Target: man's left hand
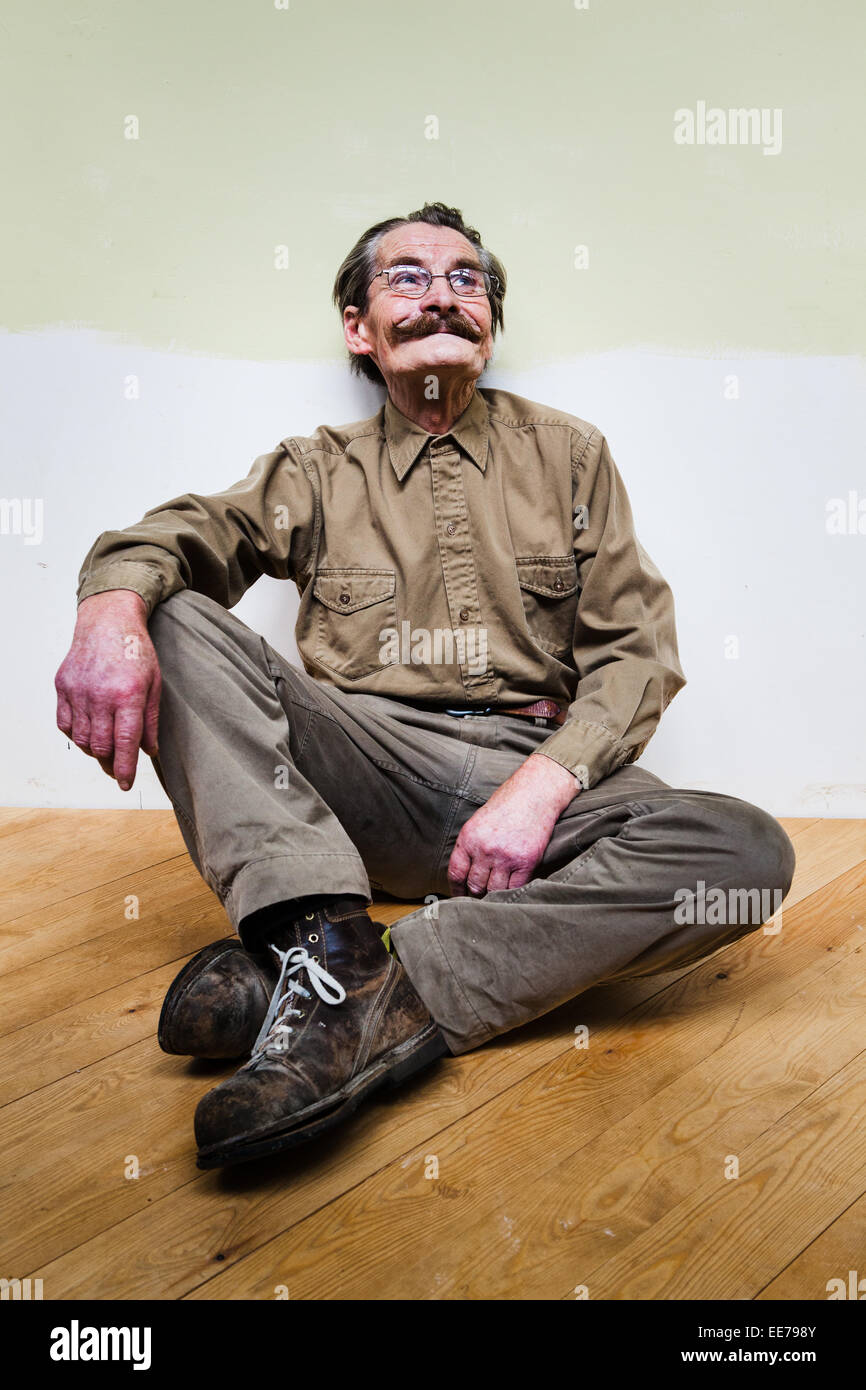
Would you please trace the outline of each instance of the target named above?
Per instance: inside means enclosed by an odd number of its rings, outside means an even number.
[[[521,887],[530,880],[547,847],[559,816],[579,791],[578,781],[567,769],[552,759],[537,753],[529,756],[462,827],[450,859],[448,873],[452,896],[480,896],[500,889]]]

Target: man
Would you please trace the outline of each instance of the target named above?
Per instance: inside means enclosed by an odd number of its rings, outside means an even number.
[[[334,287],[353,367],[387,387],[386,404],[368,421],[285,439],[240,482],[213,497],[188,494],[149,511],[137,526],[100,535],[82,564],[75,640],[57,676],[58,726],[128,790],[140,747],[151,756],[191,855],[239,934],[206,948],[185,967],[167,994],[158,1032],[164,1050],[202,1056],[247,1056],[239,1071],[202,1098],[194,1117],[201,1167],[235,1162],[296,1145],[340,1122],[381,1084],[397,1084],[442,1055],[462,1053],[549,1010],[598,982],[675,969],[754,929],[777,909],[793,877],[794,849],[776,820],[735,796],[672,788],[636,764],[668,703],[682,687],[671,591],[634,533],[629,500],[602,433],[577,417],[478,385],[502,322],[506,272],[458,211],[436,203],[368,229],[344,261]],[[305,670],[295,667],[227,611],[261,574],[294,579],[301,595],[296,635]],[[371,888],[428,902],[384,932],[366,914]],[[700,910],[706,885],[750,906],[745,921]],[[680,910],[691,893],[699,911]]]

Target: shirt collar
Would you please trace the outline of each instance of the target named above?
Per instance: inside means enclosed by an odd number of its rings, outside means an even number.
[[[384,431],[392,465],[398,480],[402,481],[428,441],[452,438],[466,452],[482,473],[486,470],[489,430],[489,410],[486,402],[476,388],[469,404],[448,433],[442,436],[433,436],[406,417],[396,408],[389,395],[384,407]]]

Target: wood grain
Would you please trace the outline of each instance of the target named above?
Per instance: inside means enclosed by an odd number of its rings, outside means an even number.
[[[46,1298],[272,1298],[278,1283],[294,1298],[571,1298],[582,1283],[594,1298],[826,1298],[827,1279],[861,1268],[866,1210],[862,1113],[866,1099],[862,1029],[866,960],[866,827],[859,821],[784,820],[797,852],[797,871],[777,937],[758,932],[687,970],[592,990],[529,1025],[459,1058],[447,1058],[400,1090],[374,1099],[343,1129],[293,1154],[215,1174],[196,1169],[191,1117],[198,1097],[235,1068],[163,1056],[154,1039],[164,990],[189,954],[231,930],[223,911],[188,859],[172,812],[62,812],[0,811],[0,1268],[8,1275],[43,1277]],[[391,923],[418,904],[375,903],[372,916]],[[574,1048],[576,1024],[589,1026],[589,1048]],[[732,1155],[739,1161],[739,1178],[724,1176]],[[141,1175],[124,1176],[134,1155]]]

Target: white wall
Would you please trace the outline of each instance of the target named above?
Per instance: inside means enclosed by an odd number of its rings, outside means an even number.
[[[742,360],[688,358],[631,350],[588,356],[515,374],[492,368],[481,384],[497,385],[590,420],[605,432],[632,499],[640,539],[675,590],[681,658],[689,683],[669,708],[641,763],[672,784],[734,793],[783,816],[866,816],[866,743],[862,732],[866,663],[864,601],[866,535],[827,533],[828,500],[866,494],[862,457],[866,423],[863,359],[756,356]],[[132,791],[126,795],[56,729],[53,677],[72,636],[78,568],[99,531],[132,524],[148,508],[188,490],[212,492],[246,475],[253,460],[285,436],[366,417],[379,406],[380,393],[350,377],[343,362],[304,365],[243,362],[151,351],[92,332],[68,329],[0,336],[2,396],[0,496],[43,499],[45,532],[39,545],[13,533],[0,535],[5,671],[2,687],[3,754],[0,799],[6,805],[151,808],[169,805],[146,757]],[[292,631],[298,599],[293,585],[262,578],[233,611],[296,661]],[[124,378],[139,376],[140,400],[124,399]],[[737,376],[739,398],[725,399],[726,379]],[[738,641],[739,657],[725,656],[730,637]]]

